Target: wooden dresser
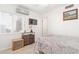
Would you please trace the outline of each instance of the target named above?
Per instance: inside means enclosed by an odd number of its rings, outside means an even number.
[[[35,42],[35,35],[33,34],[23,34],[22,37],[23,40],[24,38],[24,46],[31,44]]]

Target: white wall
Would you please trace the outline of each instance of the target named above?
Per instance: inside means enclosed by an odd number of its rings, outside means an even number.
[[[41,35],[42,31],[42,19],[40,15],[36,13],[32,12],[30,12],[29,18],[32,18],[37,19],[37,25],[33,25],[33,31],[37,33],[35,34]]]
[[[61,5],[63,6],[55,9],[54,7],[54,10],[50,11],[48,11],[50,12],[44,15],[45,17],[46,15],[48,22],[48,34],[51,35],[53,34],[60,35],[72,36],[79,37],[79,19],[65,21],[63,21],[63,12],[65,11],[74,9],[78,8],[79,9],[79,5],[74,5],[74,7],[67,9],[65,9],[65,5]],[[77,17],[79,18],[79,16]],[[79,14],[79,13],[78,12],[78,14]],[[78,11],[79,11],[79,10],[78,10]]]
[[[16,38],[21,38],[21,34],[16,33],[18,34],[12,33],[10,34],[0,34],[0,50],[4,50],[12,47],[12,40]]]
[[[13,39],[20,38],[21,38],[21,34],[19,33],[13,33],[9,34],[0,34],[0,50],[11,48],[11,44]],[[36,35],[39,36],[41,35],[41,30],[42,32],[41,27],[42,27],[41,24],[41,20],[40,15],[32,11],[30,11],[30,15],[26,17],[30,18],[30,17],[38,20],[38,25],[34,26],[33,27],[34,32],[36,32]],[[16,6],[18,5],[0,5],[0,11],[7,12],[15,14],[16,12],[15,13],[16,9]],[[28,22],[28,21],[29,20],[25,21]],[[28,25],[27,26],[28,28]]]

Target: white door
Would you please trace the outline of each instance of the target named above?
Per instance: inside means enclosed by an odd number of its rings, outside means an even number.
[[[47,26],[48,28],[47,17],[43,17],[42,22],[42,35],[44,36],[48,34],[48,29]]]

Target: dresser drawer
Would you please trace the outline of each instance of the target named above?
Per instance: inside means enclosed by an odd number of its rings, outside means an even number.
[[[27,35],[22,35],[22,37],[24,40],[24,46],[31,44],[35,42],[35,35],[33,34],[29,34]]]

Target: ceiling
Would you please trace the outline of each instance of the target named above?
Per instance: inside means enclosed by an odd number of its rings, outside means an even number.
[[[39,13],[42,14],[54,9],[64,5],[65,4],[24,4],[21,6],[27,7],[29,9]]]

